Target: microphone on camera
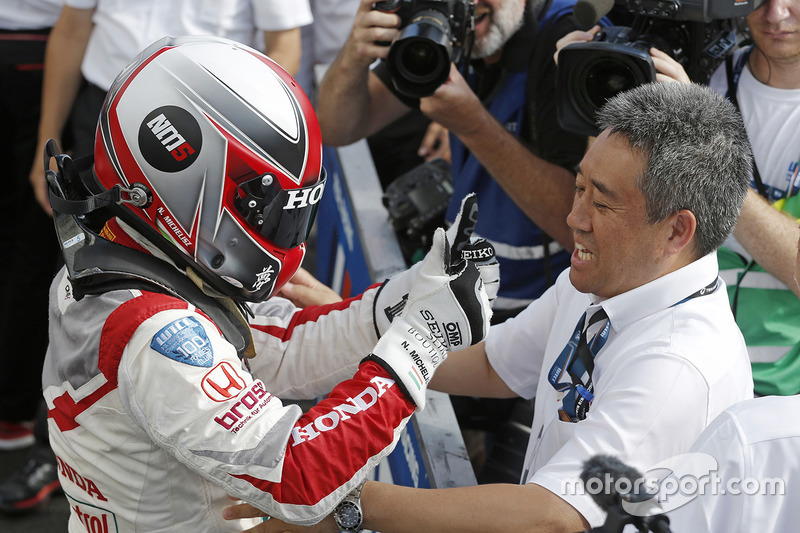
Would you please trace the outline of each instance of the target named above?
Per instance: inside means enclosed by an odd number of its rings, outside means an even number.
[[[614,505],[620,505],[622,495],[615,489],[621,485],[620,481],[627,480],[626,485],[632,490],[637,480],[643,477],[639,471],[627,465],[612,455],[595,455],[584,463],[584,467],[580,476],[586,487],[591,488],[590,492],[595,502],[606,512]],[[630,491],[624,494],[629,495]]]
[[[576,21],[581,25],[588,27],[592,27],[603,17],[611,11],[614,6],[614,0],[578,0],[573,7],[573,15]]]
[[[670,533],[668,518],[662,514],[651,516],[634,516],[625,510],[623,503],[639,503],[649,501],[654,496],[645,490],[642,481],[643,475],[636,469],[627,465],[612,455],[596,455],[585,462],[580,477],[595,502],[607,515],[606,522],[602,527],[592,529],[592,533],[621,533],[626,525],[632,524],[641,532],[652,531],[658,533]],[[623,492],[619,492],[623,485],[627,487]]]

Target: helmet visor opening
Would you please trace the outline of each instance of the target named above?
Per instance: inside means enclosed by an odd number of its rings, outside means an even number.
[[[323,194],[326,181],[326,170],[322,168],[319,181],[312,185],[295,189],[283,189],[275,175],[271,173],[261,175],[238,185],[234,201],[234,206],[247,223],[263,237],[279,247],[288,249],[296,247],[305,241],[313,225],[319,202]]]

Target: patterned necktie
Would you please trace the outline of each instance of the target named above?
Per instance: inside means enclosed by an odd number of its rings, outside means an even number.
[[[558,392],[561,403],[559,410],[559,419],[568,422],[577,422],[584,419],[588,411],[593,398],[593,385],[591,375],[594,368],[594,358],[603,346],[607,340],[610,329],[610,322],[605,311],[601,308],[590,317],[588,325],[584,328],[586,313],[581,316],[569,341],[552,366],[547,379]],[[587,343],[587,331],[602,320],[605,321]]]

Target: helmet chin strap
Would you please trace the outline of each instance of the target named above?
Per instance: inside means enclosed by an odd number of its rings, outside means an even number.
[[[251,331],[249,323],[244,314],[241,307],[231,298],[219,292],[209,285],[190,267],[186,267],[185,271],[190,280],[206,295],[213,298],[222,306],[226,309],[238,320],[244,325],[247,332],[247,338],[245,339],[247,343],[242,355],[246,358],[252,358],[256,355]],[[243,306],[249,311],[245,304],[240,304]]]

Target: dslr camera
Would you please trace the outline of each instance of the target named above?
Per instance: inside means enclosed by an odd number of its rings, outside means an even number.
[[[412,169],[391,182],[386,188],[382,201],[388,212],[391,223],[396,235],[406,262],[410,265],[420,260],[430,248],[432,236],[436,228],[444,225],[446,211],[453,192],[452,175],[450,165],[443,159],[434,159]]]
[[[578,0],[592,4],[592,13],[600,6],[607,12],[616,7],[630,18],[631,26],[611,26],[601,29],[591,42],[570,44],[559,52],[557,81],[558,91],[557,109],[559,122],[564,129],[584,135],[595,136],[599,133],[595,119],[597,112],[607,99],[622,91],[656,80],[656,72],[648,50],[653,47],[667,53],[683,66],[691,80],[698,83],[707,83],[711,75],[724,58],[736,46],[736,31],[743,18],[762,4],[764,0]]]
[[[393,84],[399,93],[412,98],[428,97],[448,78],[451,61],[459,66],[469,59],[474,37],[474,0],[381,0],[373,3],[373,9],[398,15],[401,20],[400,33],[390,45],[387,62]]]

